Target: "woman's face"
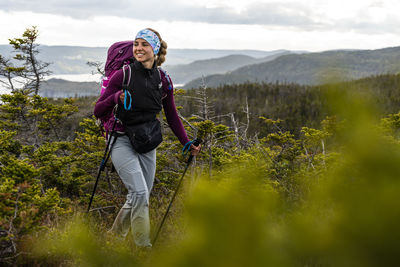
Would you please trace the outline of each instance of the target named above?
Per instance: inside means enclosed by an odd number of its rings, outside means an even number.
[[[150,68],[153,66],[154,60],[155,59],[153,50],[151,46],[148,42],[143,39],[136,39],[134,42],[133,50],[133,54],[136,60],[142,63],[145,67]]]

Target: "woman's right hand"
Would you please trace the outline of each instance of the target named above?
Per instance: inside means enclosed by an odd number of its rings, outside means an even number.
[[[193,145],[192,143],[191,145],[191,155],[196,156],[200,153],[201,149],[201,145],[200,144],[197,146]]]

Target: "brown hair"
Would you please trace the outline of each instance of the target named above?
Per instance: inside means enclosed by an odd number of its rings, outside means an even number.
[[[147,28],[147,29],[152,31],[157,35],[160,40],[161,45],[159,51],[157,55],[155,55],[156,64],[157,66],[161,66],[165,61],[166,60],[167,48],[167,43],[163,40],[162,39],[159,33],[155,30],[151,28]]]

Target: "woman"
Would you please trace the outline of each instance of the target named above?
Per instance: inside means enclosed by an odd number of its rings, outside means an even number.
[[[181,143],[185,147],[189,145],[193,156],[198,155],[201,146],[197,147],[190,143],[182,123],[178,116],[174,101],[172,88],[165,90],[168,86],[167,77],[157,69],[165,60],[167,45],[161,38],[159,33],[152,29],[148,28],[138,32],[134,41],[133,50],[135,61],[130,65],[132,81],[129,85],[134,89],[134,93],[127,99],[131,100],[131,110],[123,112],[123,125],[117,123],[115,128],[118,136],[111,150],[111,158],[114,166],[128,191],[125,203],[119,212],[113,224],[111,231],[124,237],[128,234],[130,227],[136,245],[142,247],[151,247],[150,236],[149,209],[149,198],[154,179],[156,167],[156,149],[141,154],[134,150],[127,135],[124,135],[125,126],[136,125],[155,118],[156,112],[161,110],[161,105],[164,110],[168,124]],[[122,85],[124,78],[124,70],[119,70],[111,78],[104,94],[100,97],[95,106],[94,115],[99,118],[110,117],[110,121],[114,119],[110,114],[116,105],[122,106],[126,105],[127,98],[122,90]],[[160,110],[156,109],[159,105]]]

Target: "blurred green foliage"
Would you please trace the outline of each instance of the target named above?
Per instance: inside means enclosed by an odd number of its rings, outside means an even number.
[[[340,98],[330,102],[341,119],[341,123],[334,123],[337,119],[327,118],[321,130],[303,128],[303,137],[296,139],[287,132],[276,131],[250,148],[239,153],[230,152],[229,159],[213,172],[211,177],[205,174],[195,181],[187,179],[184,195],[176,204],[183,209],[183,214],[174,212],[167,222],[169,226],[160,243],[149,252],[130,246],[131,240],[119,241],[114,237],[98,232],[99,225],[89,227],[85,222],[73,222],[60,230],[53,229],[47,236],[38,255],[48,260],[52,257],[77,266],[107,266],[114,263],[120,266],[396,266],[398,260],[400,233],[398,226],[400,222],[400,210],[397,199],[400,188],[400,147],[393,130],[397,129],[398,116],[392,115],[377,120],[367,99],[341,90],[334,89],[330,94]],[[321,147],[321,140],[326,140],[334,135],[336,141],[323,151]],[[263,119],[270,124],[279,122]],[[303,147],[307,147],[307,155]]]
[[[86,99],[49,100],[22,90],[0,96],[0,262],[5,265],[42,266],[319,266],[396,266],[400,247],[400,207],[397,200],[400,190],[400,115],[398,108],[399,75],[371,78],[351,83],[329,84],[319,88],[300,87],[296,85],[246,84],[236,89],[229,86],[216,89],[202,89],[203,96],[178,109],[183,112],[185,108],[199,108],[189,118],[183,117],[186,129],[191,138],[201,137],[203,150],[189,169],[183,187],[174,204],[156,246],[150,251],[134,247],[131,236],[124,241],[107,232],[125,197],[126,191],[117,174],[110,171],[111,163],[107,165],[95,196],[90,216],[84,215],[105,146],[104,136],[92,115],[76,115],[79,106],[90,105]],[[185,165],[186,156],[180,153],[181,146],[171,131],[165,127],[164,141],[157,150],[157,173],[150,201],[152,230],[156,231]],[[226,113],[223,105],[212,107],[208,101],[216,91],[225,103],[243,109],[243,114]],[[250,108],[237,103],[245,96]],[[270,104],[266,112],[259,112],[265,103]],[[185,103],[180,97],[180,91],[176,102]],[[237,97],[230,103],[228,96]],[[193,92],[186,92],[183,96],[191,96]],[[223,117],[232,120],[227,124]]]

